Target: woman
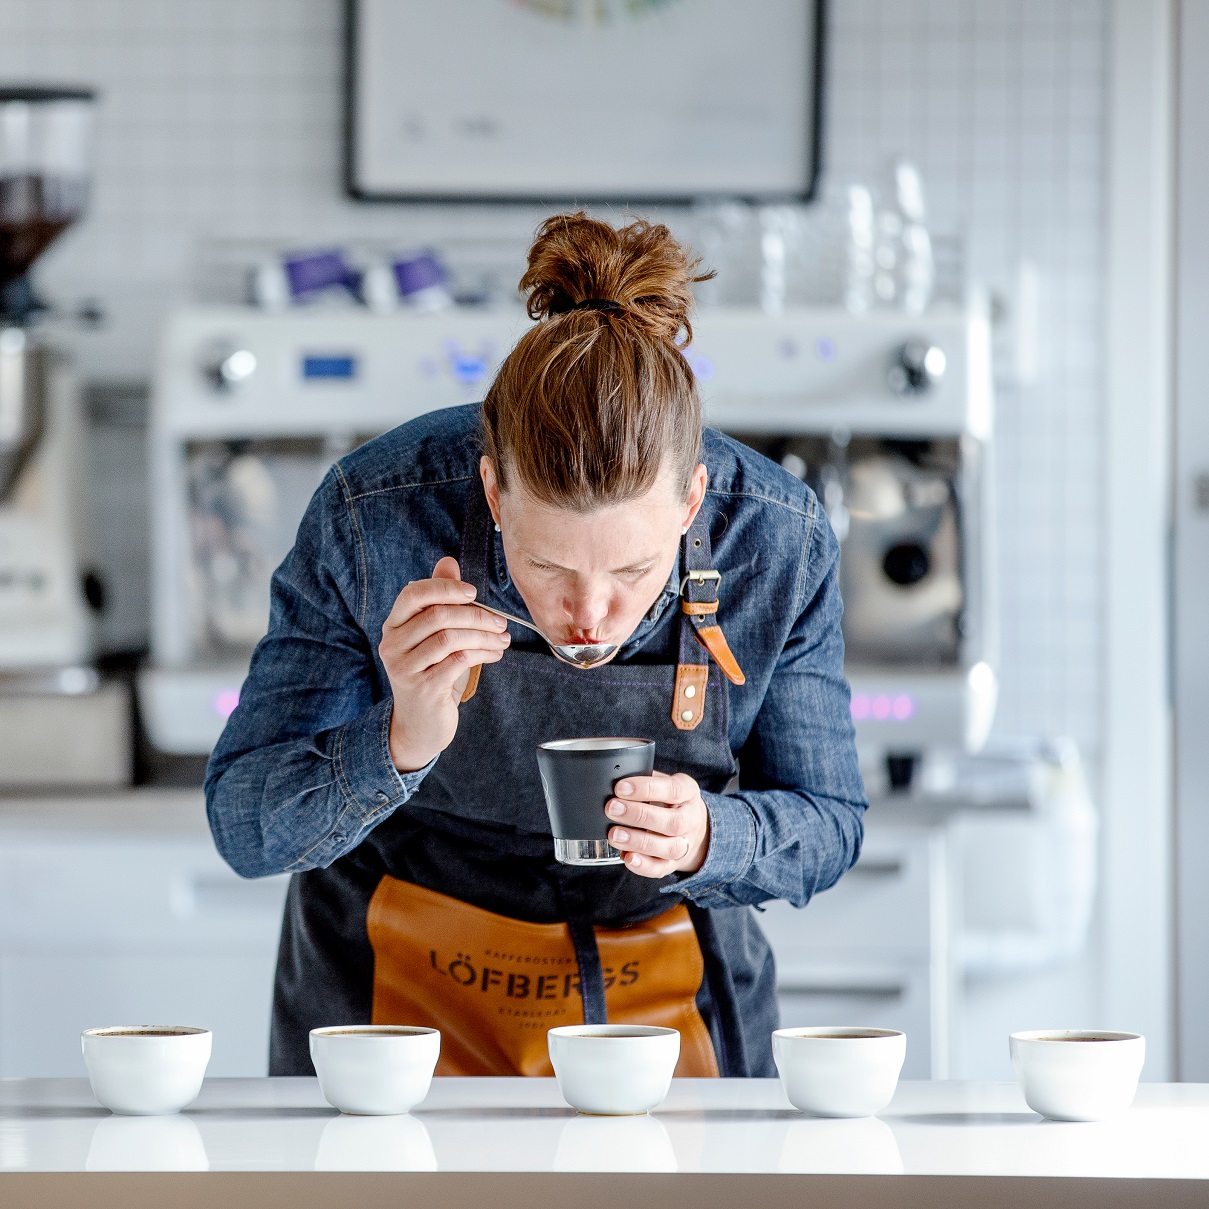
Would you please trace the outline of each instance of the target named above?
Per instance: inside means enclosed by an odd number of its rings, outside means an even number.
[[[504,361],[482,405],[428,414],[368,443],[334,466],[311,502],[293,550],[274,576],[270,627],[207,771],[207,808],[218,851],[245,877],[292,872],[277,966],[270,1073],[309,1074],[308,1029],[333,1023],[396,1022],[440,1027],[443,1074],[549,1074],[546,1028],[582,1020],[666,1023],[682,1030],[681,1075],[773,1075],[769,1035],[777,1023],[772,955],[749,907],[779,897],[800,906],[841,877],[859,855],[864,805],[843,674],[836,539],[809,488],[740,444],[702,427],[695,381],[676,340],[687,333],[695,266],[665,228],[637,220],[620,231],[580,214],[550,218],[538,232],[521,285],[536,323]],[[657,774],[620,782],[607,809],[623,864],[588,868],[556,864],[534,753],[540,741],[611,734],[655,738]],[[617,643],[612,663],[582,672],[558,662],[540,640],[475,607],[476,600],[531,618],[553,641]]]

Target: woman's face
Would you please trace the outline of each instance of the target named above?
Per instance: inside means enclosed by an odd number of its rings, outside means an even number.
[[[692,522],[705,496],[706,467],[697,466],[686,499],[666,468],[647,495],[585,514],[540,503],[517,482],[501,493],[491,461],[484,456],[480,468],[488,503],[501,534],[509,573],[536,624],[555,643],[605,642],[619,645],[627,639],[662,592],[677,558],[682,531]]]

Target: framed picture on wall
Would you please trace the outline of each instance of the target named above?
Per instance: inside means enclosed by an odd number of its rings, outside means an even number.
[[[439,0],[347,0],[346,184],[351,196],[365,200],[415,200],[666,203],[721,196],[763,200],[805,200],[813,196],[819,168],[823,59],[824,0]]]

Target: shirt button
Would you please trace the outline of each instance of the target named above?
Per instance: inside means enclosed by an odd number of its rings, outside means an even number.
[[[684,696],[690,699],[694,698],[696,694],[696,688],[692,685],[688,685],[684,690]]]
[[[337,844],[341,844],[345,842],[345,836],[341,834],[337,833],[338,834],[333,834],[331,838],[333,843]]]
[[[683,721],[688,722],[693,719],[694,715],[692,710],[686,710],[682,712],[681,717]]]
[[[383,803],[390,801],[390,795],[386,792],[382,790],[378,790],[375,795],[376,800]]]

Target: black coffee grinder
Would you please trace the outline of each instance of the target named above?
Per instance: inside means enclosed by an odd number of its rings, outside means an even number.
[[[28,274],[39,257],[83,212],[90,187],[95,105],[93,92],[82,89],[0,85],[0,786],[117,784],[129,778],[130,721],[125,687],[100,683],[95,667],[94,623],[80,570],[84,517],[80,391],[68,360],[47,338],[48,308],[40,303]]]

